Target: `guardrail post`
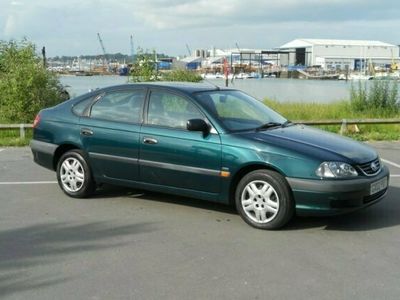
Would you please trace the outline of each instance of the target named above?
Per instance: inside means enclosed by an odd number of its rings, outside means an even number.
[[[342,122],[340,130],[340,135],[343,135],[347,130],[347,123],[346,119],[343,119]]]
[[[20,124],[19,128],[20,130],[20,137],[21,139],[25,139],[25,129],[24,124]]]

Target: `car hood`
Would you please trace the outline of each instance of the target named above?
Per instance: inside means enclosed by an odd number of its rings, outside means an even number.
[[[293,125],[286,127],[266,130],[249,133],[245,133],[246,137],[258,142],[267,143],[271,146],[285,147],[284,148],[323,160],[338,160],[356,164],[368,162],[376,159],[377,155],[376,151],[370,147],[357,141],[318,129],[302,125]]]

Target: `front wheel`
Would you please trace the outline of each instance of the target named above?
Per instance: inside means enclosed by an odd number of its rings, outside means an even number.
[[[276,229],[285,225],[292,217],[294,213],[294,203],[290,189],[284,177],[278,173],[270,170],[257,170],[247,174],[242,178],[237,186],[235,196],[235,201],[237,210],[245,222],[256,228],[263,229]]]
[[[82,198],[87,197],[93,193],[96,187],[95,183],[92,177],[91,171],[83,152],[79,150],[70,150],[62,155],[57,165],[57,178],[59,185],[63,191],[65,193],[69,196],[77,198]]]

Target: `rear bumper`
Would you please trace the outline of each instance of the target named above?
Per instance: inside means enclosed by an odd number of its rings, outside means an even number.
[[[384,166],[378,175],[371,177],[364,177],[355,179],[341,180],[309,180],[293,178],[286,178],[292,190],[296,204],[296,213],[299,215],[332,215],[345,213],[360,209],[369,206],[378,202],[386,195],[388,187],[385,189],[374,194],[370,195],[371,184],[387,176],[389,186],[389,172],[388,167]]]
[[[54,170],[54,155],[58,145],[50,143],[40,141],[32,139],[30,143],[30,147],[32,152],[34,161],[38,164],[44,167],[49,169]]]

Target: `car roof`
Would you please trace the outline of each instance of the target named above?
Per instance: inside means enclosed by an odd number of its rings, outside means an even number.
[[[127,87],[139,87],[137,88],[144,87],[149,88],[153,87],[162,88],[166,88],[172,90],[176,90],[181,92],[188,93],[192,94],[193,93],[209,91],[224,90],[224,88],[221,88],[211,83],[203,82],[199,83],[183,82],[148,82],[144,83],[132,83],[113,86],[108,87],[103,89],[104,90]]]

